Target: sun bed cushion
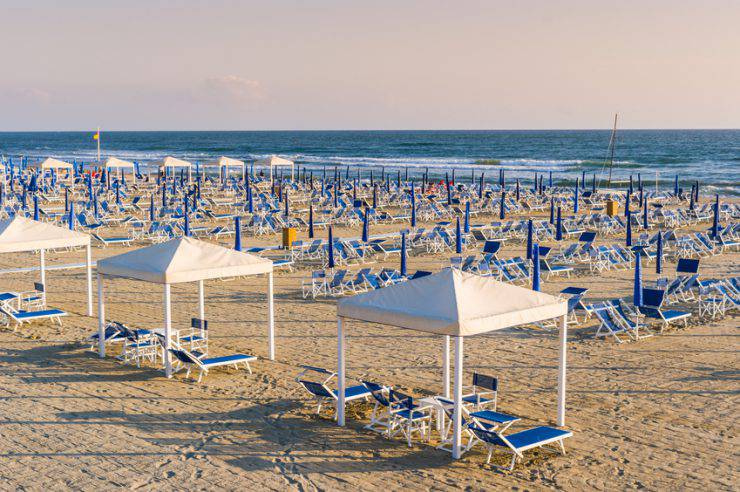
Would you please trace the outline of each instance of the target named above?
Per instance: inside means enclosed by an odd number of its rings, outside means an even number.
[[[49,310],[31,311],[20,311],[13,316],[18,319],[30,319],[47,317],[60,316],[64,316],[68,314],[62,310],[56,309],[47,309]]]
[[[219,357],[200,359],[201,363],[206,366],[212,365],[213,366],[220,365],[224,365],[241,362],[254,360],[257,357],[243,354],[234,354],[231,355]]]
[[[489,410],[480,411],[471,413],[471,417],[498,423],[506,423],[515,421],[520,420],[518,417],[502,413]]]
[[[683,319],[681,318],[689,317],[692,313],[675,310],[668,310],[666,311],[662,311],[662,313],[666,320]]]
[[[372,393],[363,385],[358,385],[356,386],[352,386],[345,389],[345,400],[353,399],[369,395]],[[333,390],[334,395],[338,396],[338,390]]]
[[[537,427],[509,435],[504,436],[511,445],[518,450],[530,448],[556,440],[567,438],[572,436],[572,432],[555,428],[544,426]],[[497,444],[506,446],[502,441]]]

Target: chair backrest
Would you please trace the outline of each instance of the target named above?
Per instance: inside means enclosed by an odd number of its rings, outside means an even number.
[[[658,289],[643,288],[643,296],[642,303],[644,307],[659,309],[662,305],[665,295],[665,291]]]
[[[38,292],[44,293],[45,291],[45,285],[42,283],[38,282],[34,282],[34,289]]]
[[[681,273],[694,274],[698,273],[699,267],[699,259],[681,258],[678,262],[676,268],[676,274]]]
[[[500,250],[501,246],[501,242],[499,241],[491,241],[487,240],[484,245],[483,252],[489,254],[495,254]]]
[[[594,241],[596,237],[596,233],[587,231],[582,233],[581,233],[579,237],[579,242],[583,242],[590,243]]]
[[[501,437],[498,433],[479,428],[474,424],[472,423],[468,425],[468,429],[479,439],[482,441],[492,444],[513,448],[513,446],[507,441]]]
[[[193,364],[198,365],[199,361],[193,355],[188,352],[184,350],[178,349],[170,349],[170,351],[175,358],[181,362],[185,364]]]
[[[498,378],[478,373],[473,373],[473,386],[484,389],[494,391],[496,392],[498,389]]]
[[[414,409],[413,398],[410,396],[391,389],[389,392],[389,401],[391,405],[396,405],[402,408],[410,410]]]
[[[208,328],[208,321],[204,319],[196,318],[191,318],[191,328],[194,328],[203,330],[207,330]]]

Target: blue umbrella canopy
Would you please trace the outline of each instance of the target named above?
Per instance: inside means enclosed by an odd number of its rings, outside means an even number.
[[[625,244],[628,248],[632,246],[632,238],[631,213],[628,213],[627,217],[626,218],[626,233]]]
[[[456,241],[455,246],[457,255],[462,253],[462,236],[459,217],[457,217],[456,220]]]
[[[714,208],[714,212],[712,230],[712,238],[717,240],[719,233],[719,219],[720,205],[719,196],[717,193]]]
[[[634,277],[633,298],[633,302],[634,306],[638,307],[642,306],[642,300],[643,288],[642,284],[641,263],[641,254],[639,250],[635,252],[635,268]]]
[[[466,234],[470,233],[470,201],[466,202],[466,203],[464,219],[464,231]]]
[[[657,239],[656,266],[656,274],[662,274],[663,252],[663,234],[659,231]]]
[[[366,243],[369,241],[369,220],[368,213],[369,213],[367,208],[365,208],[363,216],[362,231],[362,241]]]
[[[309,239],[313,239],[314,237],[314,226],[313,209],[313,205],[311,204],[309,208],[309,212],[308,231],[308,235]]]
[[[533,222],[531,218],[528,221],[527,229],[526,252],[526,257],[529,261],[532,259],[533,237]]]
[[[335,266],[334,250],[332,225],[330,225],[328,229],[328,246],[327,244],[328,250],[327,254],[328,256],[328,268],[333,269]]]
[[[563,237],[562,225],[561,208],[562,207],[558,206],[557,211],[556,232],[556,240],[558,241],[562,241]]]
[[[406,232],[402,232],[401,239],[401,245],[400,268],[400,273],[403,277],[407,275],[407,251],[406,236]]]

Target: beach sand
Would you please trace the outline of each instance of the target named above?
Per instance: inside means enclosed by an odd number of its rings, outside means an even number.
[[[266,278],[206,282],[206,306],[211,350],[215,355],[240,352],[258,355],[252,376],[244,371],[216,370],[199,383],[184,379],[182,372],[168,381],[158,369],[123,365],[111,356],[101,360],[82,340],[97,330],[97,319],[86,317],[84,269],[50,271],[47,275],[49,305],[71,312],[61,327],[42,322],[0,332],[0,488],[29,490],[138,488],[157,489],[343,490],[452,489],[568,489],[735,490],[739,481],[736,431],[738,394],[738,315],[697,323],[630,344],[592,338],[594,322],[571,328],[568,349],[567,426],[575,435],[566,441],[567,456],[530,451],[511,473],[485,464],[485,454],[479,446],[454,462],[448,453],[422,443],[409,448],[401,438],[388,440],[364,429],[372,406],[350,404],[346,428],[336,427],[328,413],[316,417],[314,404],[294,380],[301,364],[336,368],[336,299],[302,300],[299,286],[309,271],[281,272],[275,277],[276,361],[267,360]],[[514,429],[556,423],[557,333],[528,326],[465,339],[465,382],[474,370],[500,379],[499,410],[524,418]],[[379,381],[420,397],[442,392],[442,338],[363,322],[348,322],[347,375]],[[163,318],[162,287],[121,279],[106,281],[106,316],[135,328],[160,328]],[[543,280],[543,291],[555,294],[568,285],[589,286],[588,301],[631,295],[631,269]],[[172,289],[174,327],[185,327],[197,312],[197,286],[176,284]],[[740,253],[727,253],[702,260],[703,277],[739,275]],[[439,268],[448,262],[448,255],[410,257],[409,270]],[[29,253],[1,256],[0,269],[38,265],[38,258]],[[36,272],[3,275],[3,289],[24,289],[38,277]],[[47,253],[49,265],[80,262],[83,251]],[[94,249],[96,260],[132,248],[111,247]],[[522,254],[522,244],[505,245],[502,257]],[[275,242],[274,238],[244,238],[249,245]],[[655,278],[653,263],[645,266],[646,284]],[[509,456],[496,454],[492,464],[507,465]],[[337,230],[334,235],[357,235],[359,231]],[[670,260],[664,270],[670,276],[676,265]],[[373,232],[400,228],[396,225],[374,228]],[[386,263],[396,266],[397,256]]]

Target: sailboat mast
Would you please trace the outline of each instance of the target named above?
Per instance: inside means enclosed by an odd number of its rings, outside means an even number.
[[[613,128],[610,139],[609,146],[609,171],[608,186],[611,187],[612,176],[612,172],[615,149],[617,127],[618,113],[615,113]]]

